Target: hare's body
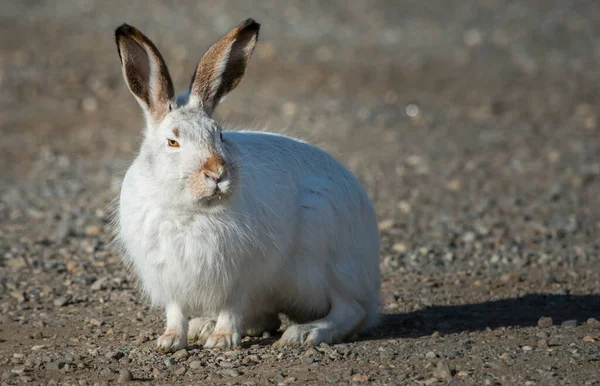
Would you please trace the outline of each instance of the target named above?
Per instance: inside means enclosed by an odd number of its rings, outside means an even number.
[[[152,72],[164,64],[154,47],[136,30],[117,31],[117,38],[128,85],[146,112],[149,124],[140,153],[127,173],[121,191],[119,214],[119,238],[124,248],[125,257],[138,275],[144,291],[155,305],[166,308],[167,329],[157,344],[161,350],[174,350],[185,346],[188,333],[188,317],[196,317],[189,324],[189,335],[210,347],[228,347],[239,344],[242,333],[254,334],[279,327],[277,315],[284,312],[295,324],[285,331],[280,344],[314,344],[339,341],[376,323],[379,303],[379,239],[375,214],[367,194],[353,175],[331,156],[311,145],[281,135],[253,132],[228,132],[223,135],[207,113],[207,107],[216,105],[203,93],[208,91],[192,84],[192,94],[187,104],[176,109],[168,85],[159,78],[144,89],[138,83],[153,77],[131,75],[130,62],[136,65],[135,70]],[[204,80],[224,64],[202,63],[198,66]],[[244,36],[254,25],[238,26],[236,42],[254,35]],[[147,66],[136,63],[145,55],[156,61]],[[235,43],[233,47],[217,48],[226,54],[235,48]],[[140,53],[136,43],[147,51]],[[194,104],[201,98],[201,109]],[[228,84],[220,80],[217,87]]]
[[[179,208],[164,186],[154,184],[143,160],[134,162],[123,183],[120,205],[121,238],[127,250],[127,255],[140,279],[144,290],[155,305],[164,307],[176,302],[186,316],[214,316],[234,298],[246,298],[247,306],[244,312],[244,320],[252,321],[264,315],[283,313],[299,323],[324,318],[335,301],[354,303],[364,327],[372,326],[377,320],[379,283],[379,241],[374,211],[366,194],[354,176],[328,154],[308,144],[278,135],[249,132],[230,132],[225,134],[226,142],[234,158],[240,160],[238,183],[242,188],[236,190],[226,207],[209,211],[196,211],[183,203]]]

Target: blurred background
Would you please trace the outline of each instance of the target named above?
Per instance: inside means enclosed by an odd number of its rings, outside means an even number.
[[[114,29],[124,21],[136,26],[154,41],[167,61],[178,92],[184,92],[198,60],[214,41],[249,16],[262,23],[260,40],[243,83],[219,108],[216,115],[226,128],[259,128],[298,136],[331,152],[358,174],[374,201],[385,228],[405,246],[395,245],[398,251],[420,247],[434,250],[434,261],[446,255],[456,238],[491,234],[497,225],[509,238],[534,223],[555,230],[573,227],[596,236],[599,218],[599,133],[597,117],[600,44],[600,9],[596,1],[343,1],[339,2],[233,1],[53,1],[2,1],[0,20],[0,163],[1,200],[3,220],[22,219],[31,233],[39,223],[42,236],[61,217],[87,224],[86,215],[102,211],[117,191],[122,173],[137,150],[143,115],[123,82],[113,36]],[[508,259],[522,259],[522,241],[515,240],[520,252]],[[514,239],[505,246],[510,255]]]
[[[0,0],[0,307],[3,321],[19,322],[19,328],[4,328],[3,344],[20,347],[21,324],[56,327],[65,342],[81,325],[94,345],[117,336],[128,342],[137,335],[140,323],[157,333],[161,325],[161,314],[134,303],[144,304],[107,241],[110,226],[109,203],[118,193],[120,182],[139,145],[144,116],[123,82],[113,30],[124,21],[141,29],[163,53],[178,92],[184,92],[198,60],[212,43],[249,16],[262,24],[259,41],[243,82],[217,110],[216,116],[226,129],[253,128],[298,136],[330,152],[358,175],[375,203],[381,232],[384,311],[401,315],[433,305],[485,303],[464,313],[464,320],[448,322],[456,310],[411,317],[419,319],[405,330],[401,322],[381,332],[385,338],[402,331],[426,335],[441,327],[453,332],[502,325],[535,325],[542,309],[557,320],[589,317],[588,310],[598,310],[598,299],[555,303],[569,294],[598,294],[600,207],[600,2],[545,0],[343,1],[183,1]],[[553,300],[535,297],[517,312],[512,302],[487,307],[493,299],[516,298],[534,292],[559,296]],[[527,370],[507,384],[523,384],[532,371]],[[482,340],[481,351],[490,350],[489,337]],[[416,358],[408,348],[404,358]]]

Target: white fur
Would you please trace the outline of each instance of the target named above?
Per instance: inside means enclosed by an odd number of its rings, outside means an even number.
[[[171,112],[155,133],[147,135],[137,158],[126,174],[121,191],[119,217],[119,236],[126,251],[126,257],[140,278],[144,291],[155,305],[167,308],[167,328],[176,327],[185,329],[184,323],[175,319],[191,316],[218,316],[217,327],[237,334],[233,343],[221,342],[223,346],[238,343],[244,320],[252,320],[256,315],[282,312],[301,322],[312,322],[342,308],[330,324],[358,323],[364,318],[363,329],[373,326],[377,321],[380,283],[378,230],[374,211],[367,195],[356,178],[331,156],[313,146],[284,136],[254,132],[226,132],[224,144],[227,164],[236,170],[230,184],[230,197],[219,201],[199,202],[192,198],[186,185],[185,172],[199,168],[207,148],[215,143],[212,121],[199,111],[182,109]],[[175,125],[181,133],[180,149],[175,152],[165,146],[169,131]],[[338,335],[319,339],[331,342],[343,339],[349,331],[341,331]],[[301,337],[289,338],[287,332],[284,338],[301,344]],[[178,342],[171,349],[181,348],[186,342]],[[181,338],[187,336],[187,331],[180,331]]]
[[[369,198],[356,177],[330,155],[307,143],[277,134],[254,132],[226,132],[222,143],[219,137],[220,128],[191,96],[179,96],[171,111],[159,123],[147,118],[148,127],[139,154],[127,172],[122,185],[117,218],[118,236],[124,258],[138,275],[143,291],[155,305],[166,309],[167,328],[157,343],[159,350],[172,351],[185,347],[188,337],[199,340],[206,348],[227,348],[238,345],[243,334],[256,335],[265,330],[273,331],[279,326],[277,315],[283,312],[295,323],[285,331],[278,344],[313,344],[338,342],[375,325],[378,319],[380,281],[379,258],[379,235],[375,214]],[[210,178],[203,168],[216,158],[225,163],[226,171],[219,182]],[[168,139],[177,139],[180,147],[168,147]],[[155,65],[151,64],[153,74],[157,74]]]

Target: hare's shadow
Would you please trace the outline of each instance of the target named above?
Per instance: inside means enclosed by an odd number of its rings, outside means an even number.
[[[522,297],[505,299],[480,303],[454,306],[433,306],[414,312],[399,314],[384,314],[379,327],[363,337],[364,340],[408,337],[417,337],[429,335],[436,331],[446,334],[483,330],[487,328],[495,329],[500,327],[519,326],[524,327],[537,325],[539,319],[543,316],[552,318],[554,324],[559,324],[568,320],[575,320],[579,323],[585,323],[588,318],[600,318],[600,295],[567,295],[529,294]]]

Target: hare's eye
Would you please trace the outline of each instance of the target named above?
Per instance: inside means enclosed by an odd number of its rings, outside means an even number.
[[[174,147],[179,148],[180,146],[178,142],[174,140],[170,139],[168,139],[168,146],[170,147]]]
[[[220,134],[220,138],[221,142],[224,142],[222,131],[220,131],[219,134]]]

